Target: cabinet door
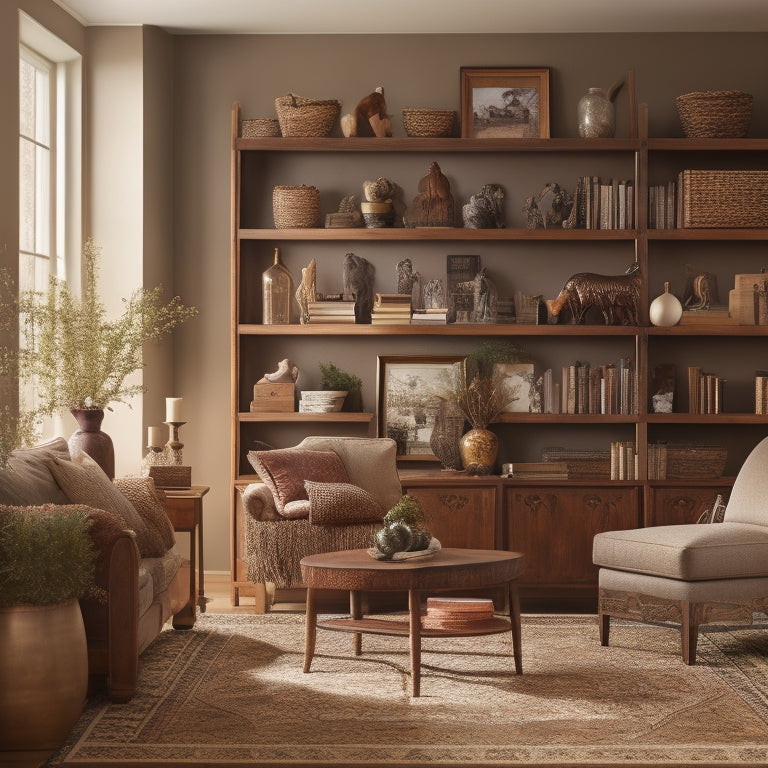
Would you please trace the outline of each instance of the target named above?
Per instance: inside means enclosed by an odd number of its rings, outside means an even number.
[[[728,499],[730,488],[726,487],[691,487],[677,488],[653,488],[651,492],[651,504],[646,513],[645,526],[696,523],[703,511],[711,507],[717,494],[722,494],[724,502]]]
[[[497,549],[496,534],[496,488],[436,487],[420,487],[407,489],[403,491],[419,499],[429,519],[430,532],[440,541],[442,547],[456,547],[478,549]]]
[[[549,597],[565,596],[579,592],[589,594],[597,589],[597,569],[592,563],[592,542],[595,534],[603,531],[636,528],[639,524],[639,489],[635,487],[623,488],[590,487],[545,489],[544,488],[506,488],[504,509],[507,516],[509,536],[508,549],[525,553],[525,569],[520,580],[521,586],[533,588],[527,591]]]

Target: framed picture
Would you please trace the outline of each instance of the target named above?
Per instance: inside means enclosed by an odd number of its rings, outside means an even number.
[[[549,68],[478,68],[462,67],[460,71],[462,138],[549,138]]]
[[[465,358],[460,356],[391,356],[378,356],[377,397],[377,413],[378,433],[379,437],[392,437],[397,443],[398,459],[435,461],[436,457],[430,446],[430,440],[439,404],[438,398],[451,391],[456,374],[462,370]]]
[[[534,363],[499,363],[494,366],[496,375],[502,378],[502,386],[514,399],[505,406],[504,412],[530,413],[540,411],[537,395]]]

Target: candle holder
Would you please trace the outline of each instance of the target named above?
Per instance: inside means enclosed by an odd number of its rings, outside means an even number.
[[[166,421],[165,423],[169,428],[170,434],[167,446],[171,454],[171,463],[180,465],[183,464],[183,457],[182,450],[184,445],[179,438],[179,428],[188,422],[182,421]]]

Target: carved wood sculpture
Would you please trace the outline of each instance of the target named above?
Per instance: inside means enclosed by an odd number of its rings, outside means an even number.
[[[370,94],[361,100],[355,108],[354,113],[345,115],[341,119],[342,129],[345,136],[350,137],[388,137],[392,136],[391,122],[387,114],[387,108],[383,93],[383,87],[379,86]]]
[[[404,222],[406,227],[433,226],[454,226],[454,200],[452,196],[448,179],[443,175],[437,162],[432,162],[428,174],[419,181],[417,194],[405,213]]]
[[[343,271],[343,288],[345,296],[354,296],[355,304],[355,322],[359,324],[370,324],[374,297],[373,287],[374,277],[374,266],[363,257],[359,257],[352,253],[347,253],[344,258]]]
[[[316,259],[312,258],[307,267],[302,268],[302,279],[295,293],[295,297],[299,305],[300,311],[300,323],[303,324],[309,323],[310,316],[308,307],[309,303],[316,300]]]

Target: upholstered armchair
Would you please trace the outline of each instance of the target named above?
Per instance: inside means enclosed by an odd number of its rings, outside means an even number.
[[[690,665],[695,663],[699,625],[707,624],[752,624],[754,612],[768,612],[768,441],[767,437],[756,446],[747,458],[734,483],[721,523],[660,526],[596,534],[593,546],[593,562],[599,566],[599,616],[601,645],[608,645],[611,616],[631,620],[680,625],[683,661]]]
[[[280,590],[301,584],[300,560],[307,555],[340,550],[372,547],[374,533],[380,526],[386,513],[403,495],[396,464],[396,443],[388,438],[366,438],[310,436],[292,448],[250,452],[248,457],[263,482],[248,485],[243,491],[242,498],[246,524],[246,550],[249,580],[258,585],[271,582]]]

